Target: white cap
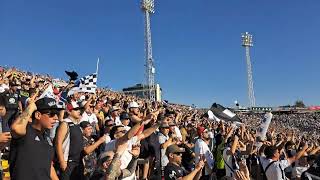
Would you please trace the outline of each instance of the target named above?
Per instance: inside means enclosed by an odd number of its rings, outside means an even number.
[[[133,102],[129,103],[128,107],[129,109],[132,108],[139,108],[139,106],[137,102]]]
[[[80,91],[80,88],[78,87],[74,87],[70,89],[67,94],[68,97],[71,96]]]

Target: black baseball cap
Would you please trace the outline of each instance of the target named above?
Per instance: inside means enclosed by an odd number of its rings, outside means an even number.
[[[120,114],[120,120],[130,119],[130,117],[128,113],[124,112]]]
[[[37,107],[37,111],[48,110],[60,110],[63,108],[59,108],[57,105],[57,103],[55,99],[47,97],[43,97],[45,98],[38,99],[35,103]]]
[[[180,147],[174,144],[169,146],[168,146],[166,150],[166,154],[167,156],[171,153],[181,153],[185,152],[185,149],[184,148],[180,148]]]

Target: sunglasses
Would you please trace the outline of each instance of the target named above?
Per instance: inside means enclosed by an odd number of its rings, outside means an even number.
[[[105,127],[113,127],[115,125],[113,124],[109,124],[105,125]]]
[[[178,156],[182,156],[182,153],[180,152],[174,152],[176,153],[172,153]]]
[[[58,116],[59,115],[59,111],[51,110],[53,111],[40,111],[41,114],[46,114],[51,118],[57,115]]]

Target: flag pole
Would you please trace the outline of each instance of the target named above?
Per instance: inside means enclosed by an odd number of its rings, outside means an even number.
[[[98,56],[96,67],[96,74],[98,74],[99,62],[99,58]]]

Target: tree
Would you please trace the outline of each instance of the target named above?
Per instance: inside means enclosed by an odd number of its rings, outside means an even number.
[[[305,108],[306,107],[303,101],[302,100],[299,100],[295,101],[294,107],[295,106],[296,107]]]

